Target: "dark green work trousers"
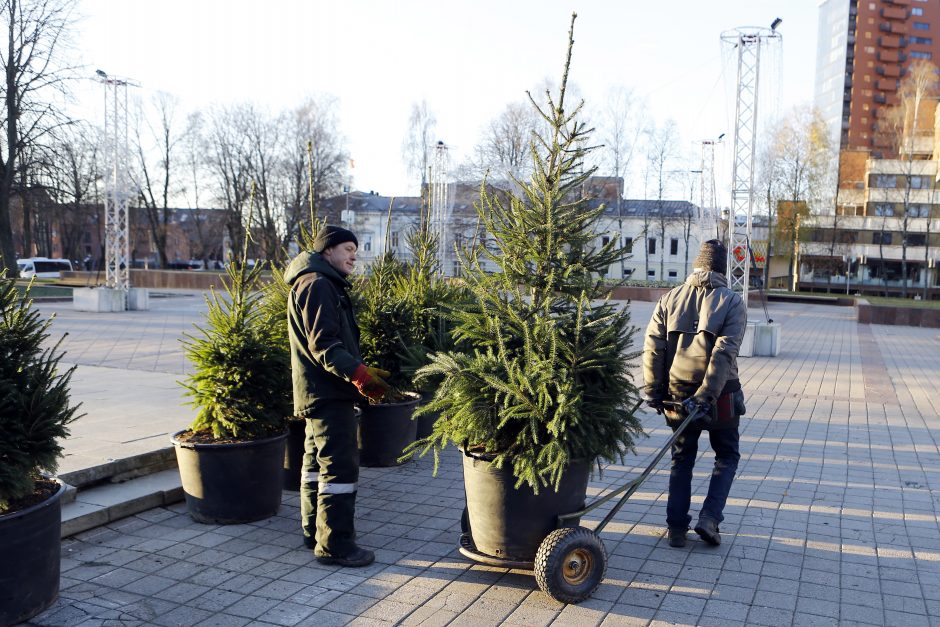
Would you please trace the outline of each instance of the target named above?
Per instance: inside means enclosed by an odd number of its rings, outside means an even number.
[[[359,472],[359,453],[357,439],[357,418],[352,401],[323,400],[315,403],[306,420],[305,444],[300,491],[302,527],[306,546],[315,548],[316,555],[340,557],[349,554],[355,547],[354,514]]]

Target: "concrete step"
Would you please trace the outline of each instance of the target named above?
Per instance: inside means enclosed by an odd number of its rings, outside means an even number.
[[[121,483],[107,483],[75,492],[73,501],[62,505],[62,537],[67,537],[152,508],[171,504],[183,500],[184,495],[178,470],[175,467],[128,480]]]
[[[59,479],[69,485],[81,490],[107,482],[117,483],[171,469],[175,469],[177,465],[174,446],[167,447],[128,457],[111,460],[106,463],[70,472],[60,474]]]

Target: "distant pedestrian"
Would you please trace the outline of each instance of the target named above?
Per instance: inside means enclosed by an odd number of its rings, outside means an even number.
[[[719,524],[724,520],[723,513],[739,460],[739,417],[744,414],[744,399],[738,374],[737,356],[747,323],[746,309],[742,298],[727,287],[727,248],[716,239],[703,242],[692,272],[683,283],[660,298],[646,332],[644,355],[645,396],[649,405],[666,416],[667,422],[675,431],[686,415],[698,409],[702,409],[704,419],[690,424],[673,446],[667,510],[668,542],[673,547],[684,547],[690,522],[691,481],[700,433],[705,429],[716,457],[707,494],[694,529],[706,543],[720,545]],[[678,411],[675,405],[664,405],[664,401],[681,402],[684,411]]]
[[[289,264],[284,277],[289,285],[288,317],[295,415],[306,418],[305,452],[301,477],[301,521],[305,545],[313,550],[319,562],[344,566],[366,566],[374,561],[374,552],[356,546],[354,519],[359,470],[357,426],[354,404],[365,397],[379,400],[390,387],[384,380],[390,373],[362,364],[359,346],[359,332],[348,291],[351,286],[346,277],[354,270],[358,241],[348,229],[325,225],[316,236],[311,252],[302,252]]]

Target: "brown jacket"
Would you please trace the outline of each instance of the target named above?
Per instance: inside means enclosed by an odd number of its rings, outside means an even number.
[[[727,280],[724,275],[708,271],[695,270],[682,284],[661,297],[657,304],[646,332],[643,361],[645,385],[644,392],[648,399],[682,401],[690,396],[713,405],[722,393],[741,389],[738,381],[737,354],[746,328],[747,316],[742,298],[727,287]]]

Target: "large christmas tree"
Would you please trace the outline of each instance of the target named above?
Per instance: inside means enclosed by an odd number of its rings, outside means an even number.
[[[600,278],[626,254],[614,236],[607,245],[600,245],[599,222],[604,209],[583,196],[583,185],[595,170],[585,167],[590,131],[579,117],[583,103],[567,108],[566,93],[573,41],[573,17],[563,75],[557,95],[546,93],[547,102],[541,106],[529,95],[547,130],[533,136],[530,149],[535,169],[530,181],[514,181],[520,191],[503,200],[482,186],[477,212],[488,235],[488,245],[461,257],[463,272],[475,303],[456,314],[455,339],[470,350],[436,354],[421,374],[443,378],[428,411],[441,411],[441,417],[423,448],[436,454],[450,442],[491,457],[496,465],[511,464],[518,485],[557,486],[569,459],[616,459],[633,446],[633,437],[643,432],[632,411],[639,394],[630,374],[630,364],[639,354],[631,350],[634,332],[627,309],[605,300],[610,288]],[[484,259],[498,267],[497,273],[484,270]]]

